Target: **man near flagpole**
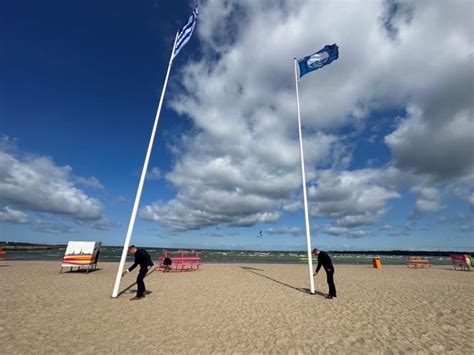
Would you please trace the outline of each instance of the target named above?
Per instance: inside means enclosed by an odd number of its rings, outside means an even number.
[[[196,25],[198,13],[198,6],[196,5],[186,24],[182,28],[176,35],[173,46],[164,83],[153,126],[145,159],[140,178],[136,196],[126,236],[119,266],[117,273],[112,296],[114,298],[118,297],[121,278],[123,274],[125,262],[135,222],[146,174],[156,132],[163,101],[172,64],[174,59],[185,45],[190,39]]]
[[[297,117],[299,138],[301,170],[304,206],[305,222],[307,249],[308,263],[310,287],[310,293],[314,294],[315,292],[313,274],[312,257],[311,241],[309,221],[309,215],[307,198],[305,173],[304,158],[302,134],[299,97],[299,89],[298,85],[299,79],[304,75],[315,70],[319,69],[337,59],[339,55],[337,44],[327,45],[324,48],[313,54],[299,59],[294,58],[295,74],[295,82],[297,105]]]

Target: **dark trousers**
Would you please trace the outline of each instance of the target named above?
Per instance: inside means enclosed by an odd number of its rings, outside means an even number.
[[[333,277],[334,273],[334,268],[332,268],[331,271],[326,270],[327,277],[327,281],[329,288],[329,296],[336,296],[336,290]]]
[[[137,285],[137,296],[140,297],[144,295],[146,290],[144,282],[144,279],[147,273],[147,268],[141,268],[139,271],[136,281]]]

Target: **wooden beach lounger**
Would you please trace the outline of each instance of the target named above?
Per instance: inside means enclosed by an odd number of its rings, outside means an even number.
[[[406,264],[408,268],[412,267],[414,268],[418,268],[431,267],[431,265],[429,261],[426,257],[420,256],[408,256],[406,260]]]

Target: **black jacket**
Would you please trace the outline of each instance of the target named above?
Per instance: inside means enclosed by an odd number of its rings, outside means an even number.
[[[135,256],[134,264],[130,267],[129,266],[128,271],[132,271],[134,269],[139,265],[140,265],[140,269],[145,269],[149,266],[153,266],[154,265],[152,261],[150,256],[145,249],[138,248],[134,256]]]
[[[333,272],[334,270],[334,268],[330,257],[326,252],[322,251],[320,251],[318,255],[318,263],[317,267],[316,272],[320,272],[319,271],[322,265],[326,271],[330,268]]]

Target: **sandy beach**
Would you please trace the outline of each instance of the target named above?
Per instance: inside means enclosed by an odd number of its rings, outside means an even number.
[[[474,281],[474,272],[453,271],[449,266],[435,266],[429,269],[414,270],[401,266],[384,266],[380,271],[367,266],[336,265],[335,279],[339,297],[330,301],[324,298],[327,288],[324,271],[316,279],[317,295],[309,295],[304,289],[308,287],[307,267],[302,265],[246,264],[204,265],[202,271],[177,273],[152,272],[145,280],[147,287],[152,293],[140,301],[130,301],[134,285],[117,299],[110,298],[118,263],[99,263],[99,270],[91,273],[59,273],[59,262],[18,262],[9,261],[0,266],[1,293],[0,344],[2,354],[23,353],[202,353],[385,353],[416,352],[468,354],[474,352]],[[134,283],[136,271],[123,278],[122,290]]]

